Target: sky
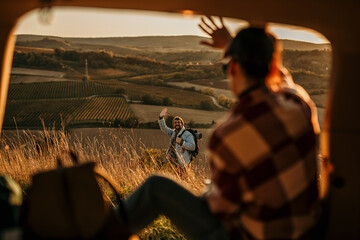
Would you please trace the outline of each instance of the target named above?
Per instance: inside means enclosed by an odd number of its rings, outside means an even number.
[[[46,35],[66,37],[105,37],[140,36],[160,36],[183,35],[195,35],[207,37],[207,35],[201,31],[197,25],[200,23],[200,16],[196,15],[186,15],[180,14],[139,11],[98,9],[84,8],[74,8],[58,7],[52,9],[47,17],[38,10],[35,10],[26,14],[20,19],[15,29],[15,34],[27,34]],[[282,39],[287,39],[317,43],[328,43],[328,40],[318,33],[312,30],[287,25],[269,24],[270,30]],[[242,27],[246,26],[247,22],[239,20],[225,18],[224,22],[230,30],[234,34]]]

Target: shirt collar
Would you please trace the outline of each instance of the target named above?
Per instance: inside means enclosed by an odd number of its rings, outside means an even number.
[[[238,95],[238,99],[242,99],[243,98],[249,94],[253,91],[261,88],[264,89],[266,89],[266,85],[263,83],[258,83],[254,84],[250,86],[243,91],[239,94]]]

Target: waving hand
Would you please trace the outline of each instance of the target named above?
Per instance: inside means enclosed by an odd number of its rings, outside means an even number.
[[[206,22],[204,17],[200,17],[202,22],[197,25],[207,34],[212,38],[212,42],[205,41],[201,41],[200,44],[206,45],[215,48],[223,49],[229,44],[232,39],[232,37],[230,33],[226,27],[223,22],[223,18],[219,17],[220,22],[222,26],[217,26],[217,24],[216,24],[211,16],[206,16],[206,19],[212,24],[210,24]]]

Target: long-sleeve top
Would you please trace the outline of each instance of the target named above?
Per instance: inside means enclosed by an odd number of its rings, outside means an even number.
[[[317,138],[318,126],[315,109],[308,99],[303,98],[299,92],[289,91],[285,88],[277,93],[271,92],[265,87],[249,88],[242,93],[227,119],[215,130],[210,140],[209,147],[210,153],[209,158],[212,177],[212,183],[205,195],[208,204],[212,212],[224,223],[233,239],[266,239],[295,239],[300,238],[315,225],[321,212],[318,188],[317,149]]]

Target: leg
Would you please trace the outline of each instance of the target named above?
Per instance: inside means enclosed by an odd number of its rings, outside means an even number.
[[[178,229],[184,233],[191,239],[228,239],[227,233],[224,226],[214,216],[210,211],[205,201],[201,198],[195,196],[176,183],[166,178],[156,176],[152,176],[124,202],[128,217],[131,231],[135,233],[146,227],[161,214],[167,216]]]

